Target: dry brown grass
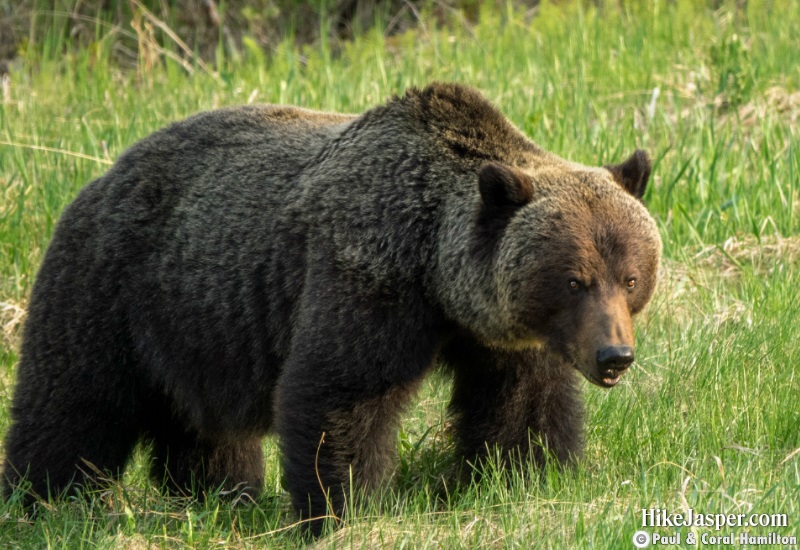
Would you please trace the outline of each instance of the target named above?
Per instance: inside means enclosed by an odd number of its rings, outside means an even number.
[[[797,125],[800,115],[800,91],[791,92],[780,86],[774,86],[766,90],[764,94],[755,101],[748,102],[737,109],[736,115],[742,124],[755,125],[769,113],[776,115],[793,127]]]
[[[113,547],[122,550],[149,550],[152,548],[160,548],[160,546],[148,540],[143,536],[139,534],[131,535],[124,535],[120,533],[113,538]]]
[[[673,109],[672,104],[666,101],[659,101],[659,107],[666,110],[668,119],[673,125],[681,120],[702,119],[701,115],[711,109],[717,115],[720,122],[731,122],[744,129],[751,131],[759,126],[765,118],[771,117],[795,129],[800,119],[800,91],[792,90],[780,85],[771,86],[760,94],[755,94],[745,103],[738,105],[731,105],[724,94],[712,94],[707,92],[712,77],[707,66],[689,67],[682,65],[674,65],[670,73],[664,76],[661,86],[666,90],[670,90],[682,98],[690,101],[678,110]]]
[[[27,303],[16,303],[10,300],[0,301],[0,342],[4,348],[17,350],[19,345],[21,335],[21,331],[27,312],[26,307]]]
[[[703,269],[713,270],[714,276],[728,278],[741,276],[743,269],[752,268],[756,273],[767,274],[781,264],[792,264],[800,261],[800,236],[781,237],[777,235],[760,239],[749,236],[735,236],[728,239],[721,245],[709,245],[696,252],[693,258],[697,266]]]
[[[640,322],[647,323],[649,318],[668,316],[673,327],[681,332],[688,331],[699,325],[718,327],[729,322],[742,323],[746,328],[753,325],[755,304],[741,300],[735,290],[745,274],[768,275],[777,269],[791,269],[800,264],[800,236],[783,237],[775,236],[758,240],[752,236],[737,236],[730,238],[721,245],[711,245],[686,252],[684,261],[664,259],[659,276],[659,283],[652,303],[642,315]]]
[[[403,520],[389,518],[371,519],[370,523],[362,525],[357,523],[343,527],[329,536],[319,540],[309,547],[310,550],[320,550],[332,548],[360,548],[373,549],[403,547],[405,542],[415,548],[423,540],[426,548],[448,548],[455,544],[460,547],[470,547],[478,537],[481,541],[481,548],[493,549],[502,547],[507,535],[496,518],[486,514],[465,513],[455,538],[452,529],[448,526],[437,527],[435,517],[427,517],[418,522],[414,520],[410,526],[407,518]],[[426,525],[425,529],[420,529],[420,525]]]

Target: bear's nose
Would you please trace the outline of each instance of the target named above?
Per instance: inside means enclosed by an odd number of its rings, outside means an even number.
[[[627,369],[634,360],[634,349],[628,346],[607,346],[598,350],[596,358],[598,367],[604,370],[612,370],[619,371]]]

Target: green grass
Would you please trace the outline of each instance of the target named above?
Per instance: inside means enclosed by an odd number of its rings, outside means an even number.
[[[249,101],[288,103],[319,109],[360,112],[407,88],[434,80],[459,80],[479,87],[535,141],[562,156],[589,164],[616,163],[641,146],[655,158],[654,178],[646,199],[663,235],[665,258],[659,292],[637,323],[638,363],[617,389],[607,392],[587,385],[587,449],[583,462],[571,471],[513,472],[510,479],[492,471],[480,485],[456,488],[441,483],[450,459],[446,420],[447,380],[430,378],[402,426],[398,474],[393,485],[357,510],[343,528],[317,541],[317,548],[361,546],[461,547],[630,548],[644,508],[693,509],[699,513],[786,513],[788,527],[732,530],[800,536],[800,326],[800,73],[796,43],[800,4],[792,1],[749,2],[746,11],[730,6],[714,11],[687,1],[624,2],[624,8],[602,10],[575,4],[544,5],[529,24],[511,9],[498,14],[485,8],[478,26],[437,30],[430,25],[386,40],[377,29],[345,45],[336,57],[325,47],[297,49],[287,43],[267,57],[252,49],[236,64],[220,58],[217,77],[193,63],[194,74],[160,55],[150,71],[122,72],[110,63],[115,38],[103,26],[89,49],[63,55],[56,34],[27,47],[0,108],[0,433],[7,429],[21,322],[35,273],[61,210],[89,180],[99,175],[128,146],[159,127],[196,111]],[[88,500],[54,504],[34,519],[24,515],[14,500],[0,504],[0,547],[219,547],[293,547],[300,543],[287,496],[282,492],[275,440],[267,440],[267,490],[256,506],[168,500],[146,482],[146,449],[140,450],[123,483]]]

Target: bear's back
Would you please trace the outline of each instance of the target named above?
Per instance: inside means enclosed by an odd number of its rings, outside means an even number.
[[[240,380],[243,387],[254,370],[265,373],[261,388],[271,388],[288,345],[293,308],[302,287],[304,263],[303,229],[290,207],[302,194],[298,176],[355,117],[276,106],[245,106],[200,113],[149,135],[126,151],[110,171],[85,187],[61,216],[31,301],[37,317],[52,317],[53,293],[71,294],[76,287],[97,289],[78,304],[74,316],[136,328],[131,344],[153,383],[172,388],[180,379],[185,392],[175,396],[177,408],[200,427],[211,409],[223,425],[269,424],[269,400],[257,391],[246,399],[220,391],[226,380]],[[199,363],[216,366],[202,373],[194,372]]]
[[[108,227],[105,235],[114,234],[131,243],[164,253],[191,240],[200,245],[215,231],[222,231],[230,235],[252,233],[258,225],[274,223],[302,191],[298,188],[298,176],[356,117],[274,105],[253,105],[221,109],[200,113],[166,127],[141,140],[126,151],[108,173],[88,185],[65,214],[66,218],[84,202],[94,203],[88,214]],[[128,254],[135,256],[135,251],[129,248]]]
[[[349,115],[340,115],[282,106],[259,105],[233,107],[200,113],[158,131],[134,145],[122,155],[105,179],[130,181],[139,187],[157,185],[163,195],[174,191],[178,194],[186,194],[188,185],[213,193],[216,185],[232,186],[240,186],[242,192],[257,191],[267,194],[272,190],[257,188],[264,184],[279,185],[283,181],[294,178],[333,139],[356,117]]]

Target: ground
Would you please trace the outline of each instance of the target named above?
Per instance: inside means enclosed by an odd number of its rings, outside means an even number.
[[[678,512],[688,507],[703,513],[786,513],[788,527],[771,529],[783,534],[800,534],[797,480],[800,416],[793,399],[800,391],[800,268],[800,155],[796,95],[800,87],[800,67],[794,61],[798,4],[780,1],[771,10],[750,1],[747,13],[730,6],[713,11],[691,3],[662,4],[626,12],[543,8],[529,26],[521,18],[505,25],[489,12],[477,27],[422,31],[384,41],[378,34],[360,38],[335,59],[324,51],[280,47],[268,59],[223,67],[216,78],[199,68],[192,77],[172,61],[148,74],[119,71],[105,64],[103,45],[72,58],[42,53],[25,61],[26,70],[14,73],[0,109],[0,411],[7,411],[19,329],[31,284],[59,212],[81,187],[138,137],[197,110],[254,100],[298,104],[321,109],[357,112],[412,84],[457,79],[479,87],[537,142],[563,156],[591,164],[613,162],[638,146],[651,152],[655,163],[653,186],[646,199],[659,224],[666,249],[661,288],[638,324],[638,363],[613,393],[587,387],[587,451],[581,467],[566,475],[547,469],[543,483],[492,479],[456,492],[437,481],[449,457],[444,413],[448,388],[436,378],[425,383],[419,403],[405,418],[400,440],[400,467],[396,487],[338,532],[318,541],[319,548],[358,544],[434,546],[561,546],[585,548],[627,545],[641,525],[640,509],[656,507]],[[267,495],[254,507],[165,501],[146,484],[146,464],[140,459],[121,487],[84,506],[73,502],[45,511],[37,520],[21,517],[15,503],[0,503],[0,546],[93,545],[104,548],[162,546],[294,547],[289,502],[281,491],[275,442],[266,443]],[[0,432],[5,433],[9,416],[1,412]]]

